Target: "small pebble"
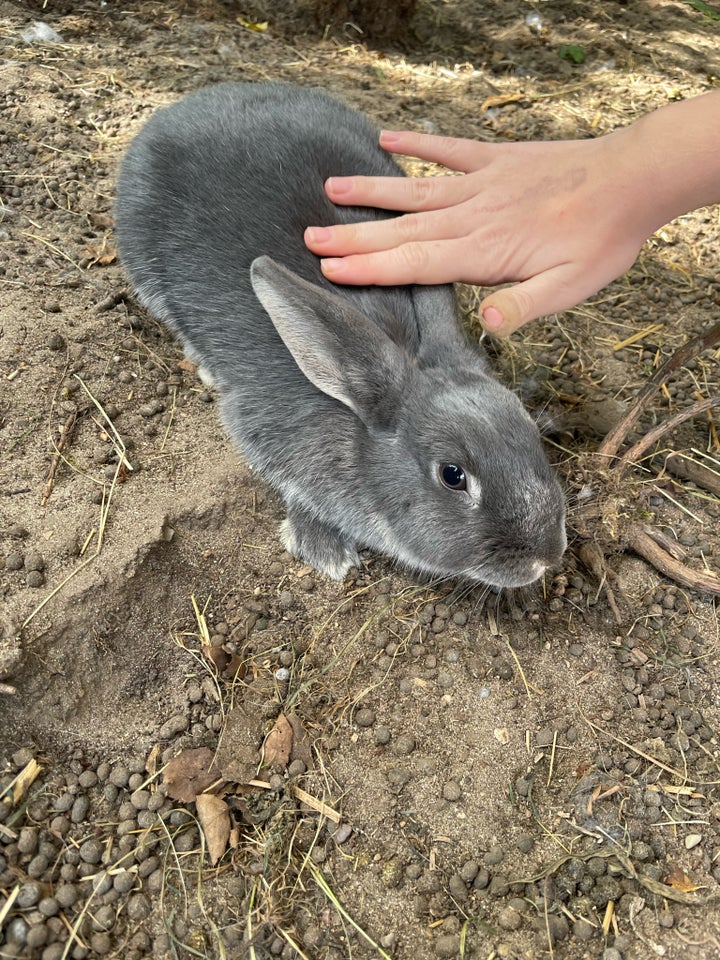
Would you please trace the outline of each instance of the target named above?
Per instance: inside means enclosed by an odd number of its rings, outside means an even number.
[[[490,881],[489,892],[492,896],[498,897],[505,897],[509,890],[509,883],[506,877],[500,874],[496,874]]]
[[[287,589],[280,592],[278,599],[278,604],[281,610],[287,611],[293,608],[295,604],[295,598],[293,593]]]
[[[97,784],[98,780],[98,774],[93,770],[85,770],[79,775],[78,782],[79,786],[85,789],[91,788]]]
[[[415,740],[410,735],[401,735],[394,740],[392,747],[393,753],[397,756],[405,756],[411,754],[415,749]]]
[[[380,725],[374,728],[374,734],[375,742],[379,745],[385,745],[389,743],[391,738],[391,733],[389,727]]]
[[[583,918],[578,918],[573,924],[573,935],[578,939],[582,941],[589,941],[595,934],[596,928],[589,922]]]
[[[115,920],[115,910],[113,906],[108,904],[99,907],[91,913],[92,921],[92,926],[95,931],[101,932],[110,930],[114,924]]]
[[[443,785],[442,792],[443,798],[451,802],[456,802],[462,797],[462,791],[460,785],[455,781],[452,780],[447,782]]]
[[[76,797],[70,812],[70,819],[72,823],[78,824],[84,822],[89,810],[90,804],[89,798],[83,795]]]
[[[352,827],[346,823],[341,823],[333,833],[333,840],[338,845],[342,845],[349,839],[352,834]]]
[[[110,783],[119,788],[126,787],[129,779],[129,769],[123,764],[117,764],[110,773],[108,778]]]
[[[438,937],[434,944],[435,953],[438,958],[455,958],[459,956],[460,946],[460,936],[453,934],[445,934]]]
[[[112,942],[110,936],[107,932],[94,932],[90,940],[90,944],[92,952],[100,956],[104,956],[110,952],[112,946]]]
[[[37,830],[32,827],[25,827],[20,830],[17,842],[18,849],[21,854],[26,855],[34,854],[38,845],[38,839]]]
[[[490,882],[490,874],[486,867],[482,867],[478,872],[473,882],[473,887],[479,890],[483,890],[487,888]]]
[[[532,851],[534,845],[534,841],[533,837],[527,834],[523,834],[516,840],[516,846],[519,851],[526,854]]]
[[[49,862],[48,857],[41,853],[39,853],[31,860],[27,867],[27,875],[33,879],[39,879],[43,877],[47,871],[49,866]]]
[[[374,711],[368,708],[362,708],[355,713],[355,721],[358,726],[365,728],[372,726],[375,721],[375,715]]]
[[[498,864],[503,860],[505,853],[504,848],[496,844],[489,849],[484,858],[484,862],[489,866],[494,866]]]
[[[55,897],[47,897],[40,900],[38,904],[38,911],[47,917],[52,917],[57,915],[60,909],[60,905]]]
[[[96,864],[100,863],[102,856],[103,848],[97,839],[91,838],[86,841],[80,846],[79,851],[82,861],[89,864]]]
[[[455,900],[461,902],[467,899],[468,893],[466,884],[460,874],[452,874],[448,883],[448,888],[451,895]]]
[[[158,737],[163,740],[170,739],[178,734],[186,731],[189,725],[189,717],[185,714],[178,714],[168,719],[160,728],[158,732]]]
[[[19,908],[24,909],[30,908],[39,902],[41,895],[41,887],[37,882],[29,881],[20,886],[15,902]]]
[[[39,922],[30,926],[27,932],[26,944],[31,950],[35,950],[44,946],[47,942],[49,935],[48,929],[43,922]]]
[[[114,889],[122,894],[130,892],[135,885],[135,878],[134,874],[126,870],[124,870],[114,876],[113,881],[113,885]]]
[[[26,921],[21,917],[16,917],[8,923],[5,932],[6,944],[16,944],[22,946],[26,944],[27,940],[28,927]]]
[[[498,923],[501,928],[505,930],[512,931],[517,930],[522,924],[522,917],[513,907],[509,906],[501,911],[498,918]]]
[[[151,796],[150,790],[144,789],[137,789],[131,794],[130,801],[134,809],[139,810],[147,810]]]
[[[41,960],[62,960],[65,953],[65,944],[58,942],[53,942],[42,951]]]
[[[61,909],[66,909],[74,905],[78,898],[78,892],[75,886],[71,883],[63,883],[55,887],[55,898]]]

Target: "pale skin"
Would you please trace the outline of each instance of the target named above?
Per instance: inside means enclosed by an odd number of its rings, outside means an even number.
[[[326,193],[333,202],[405,212],[401,216],[378,221],[307,229],[304,242],[320,258],[324,276],[338,284],[431,284],[459,281],[488,287],[512,283],[487,295],[480,308],[483,325],[492,335],[505,336],[537,317],[569,309],[591,296],[629,269],[645,241],[660,227],[686,212],[720,201],[720,90],[662,107],[630,125],[596,139],[498,144],[383,130],[379,143],[388,151],[439,163],[462,175],[419,178],[332,177],[326,183]]]

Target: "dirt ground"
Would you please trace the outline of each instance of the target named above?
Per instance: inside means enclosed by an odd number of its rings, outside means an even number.
[[[502,141],[597,136],[667,102],[704,92],[720,83],[720,8],[697,2],[557,2],[421,0],[402,49],[364,44],[356,26],[323,37],[299,4],[0,2],[0,906],[0,958],[243,958],[556,958],[560,960],[720,957],[719,637],[716,598],[666,579],[624,545],[624,520],[643,522],[674,540],[697,572],[720,569],[720,499],[698,483],[663,471],[661,460],[670,450],[719,473],[718,412],[704,413],[663,438],[611,494],[608,471],[593,453],[665,358],[719,320],[720,256],[718,207],[683,216],[649,241],[632,271],[581,308],[536,323],[490,351],[501,377],[548,420],[547,448],[568,491],[570,545],[563,568],[537,586],[484,600],[462,586],[431,587],[369,554],[344,583],[327,582],[284,553],[277,534],[282,506],[242,465],[217,422],[214,400],[170,337],[130,296],[112,241],[114,180],[122,150],[153,110],[202,85],[229,79],[280,79],[325,87],[384,125]],[[703,398],[718,395],[718,348],[705,350],[674,372],[631,438]],[[613,574],[612,593],[579,559],[587,540],[603,544]],[[38,19],[58,33],[54,40],[22,38]]]

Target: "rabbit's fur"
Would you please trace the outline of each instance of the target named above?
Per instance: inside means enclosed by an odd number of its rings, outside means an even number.
[[[204,89],[155,114],[129,147],[120,171],[116,215],[119,251],[141,301],[179,335],[189,356],[209,373],[219,392],[223,422],[250,465],[280,493],[288,510],[281,537],[288,550],[328,576],[340,580],[358,560],[357,546],[366,546],[433,577],[465,578],[501,587],[528,584],[561,559],[565,546],[563,495],[542,450],[538,429],[515,395],[499,384],[460,331],[452,287],[336,287],[326,281],[303,241],[304,227],[386,216],[381,212],[333,206],[322,189],[328,175],[402,175],[398,167],[378,146],[376,132],[365,117],[318,90],[278,83],[226,84]],[[466,489],[448,489],[442,478],[461,476],[443,464],[463,467]]]

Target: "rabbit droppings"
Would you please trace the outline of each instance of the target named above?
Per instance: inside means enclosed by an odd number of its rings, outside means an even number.
[[[210,375],[219,393],[223,423],[249,464],[281,494],[288,512],[280,533],[288,551],[338,581],[358,562],[358,545],[370,548],[430,577],[466,579],[504,588],[530,584],[560,560],[566,547],[564,497],[543,451],[537,426],[516,397],[493,378],[485,361],[462,334],[452,287],[335,287],[322,276],[318,258],[303,245],[304,227],[388,216],[381,211],[333,206],[322,188],[328,175],[403,175],[395,163],[378,145],[377,132],[363,115],[318,90],[280,83],[229,83],[202,89],[154,115],[130,145],[119,174],[116,217],[119,252],[141,302],[179,336],[189,357]]]

